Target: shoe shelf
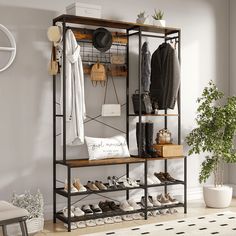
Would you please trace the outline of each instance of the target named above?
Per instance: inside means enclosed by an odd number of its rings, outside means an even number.
[[[64,162],[61,160],[56,161],[56,164],[59,164],[68,166],[71,168],[84,167],[95,166],[114,165],[126,164],[139,163],[144,163],[146,159],[142,158],[127,157],[125,158],[111,158],[107,159],[97,160],[81,159],[67,160]]]
[[[162,117],[173,116],[179,116],[179,114],[143,114],[140,116],[146,116],[144,117],[149,116],[157,116],[158,118],[158,116]],[[138,118],[139,114],[129,114],[129,116],[133,116],[136,117],[137,116]]]
[[[187,157],[185,156],[172,156],[170,157],[160,157],[152,158],[154,157],[148,158],[144,158],[148,161],[158,161],[163,160],[178,159],[183,159]]]
[[[77,192],[68,194],[68,192],[63,189],[65,188],[56,188],[56,193],[65,197],[72,196],[84,195],[95,194],[102,193],[113,192],[122,191],[131,190],[140,189],[144,189],[144,187],[145,186],[141,185],[138,187],[121,187],[113,188],[109,188],[106,190],[101,190],[95,191],[89,190],[82,192]]]
[[[179,180],[175,180],[177,181],[166,181],[159,184],[157,184],[147,185],[147,188],[158,187],[166,186],[175,185],[184,185],[185,183],[186,182]],[[140,185],[143,186],[145,189],[145,186],[144,185]]]
[[[148,209],[148,211],[159,210],[167,209],[172,208],[184,207],[184,203],[178,203],[176,204],[172,204],[164,205],[156,207],[148,207],[147,211]]]
[[[104,218],[108,217],[119,216],[125,215],[139,213],[141,213],[145,210],[143,209],[138,209],[140,210],[126,211],[121,210],[117,211],[113,211],[105,212],[98,214],[87,215],[76,217],[78,216],[72,217],[71,218],[71,222],[83,221],[88,220],[100,218]],[[56,215],[56,217],[65,223],[68,223],[68,218],[64,216],[62,212],[58,212]]]

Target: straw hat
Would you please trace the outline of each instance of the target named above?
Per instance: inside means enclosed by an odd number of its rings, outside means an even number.
[[[49,28],[48,27],[47,36],[49,40],[50,41],[54,43],[54,46],[56,46],[60,43],[62,39],[62,35],[61,28],[58,26],[51,26]]]

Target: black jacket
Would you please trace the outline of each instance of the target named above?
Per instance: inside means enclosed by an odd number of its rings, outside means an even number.
[[[166,108],[174,109],[175,104],[177,97],[178,92],[180,83],[180,72],[179,61],[176,54],[175,50],[169,43],[164,43],[159,46],[157,50],[153,53],[151,61],[151,78],[150,93],[153,100],[158,103],[159,109],[168,109]]]

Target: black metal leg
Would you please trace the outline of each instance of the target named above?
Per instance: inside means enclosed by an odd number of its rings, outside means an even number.
[[[167,160],[165,160],[164,163],[164,171],[166,174],[167,170]],[[164,189],[165,194],[167,194],[167,184],[166,186],[165,184]]]
[[[184,162],[184,212],[186,215],[187,211],[187,158],[185,155]]]
[[[71,169],[68,165],[67,170],[68,177],[67,175],[68,181],[68,196],[67,200],[68,200],[67,204],[68,214],[68,232],[71,232]]]
[[[7,230],[6,225],[2,225],[3,236],[7,236]]]
[[[129,178],[129,164],[126,164],[126,177]],[[129,197],[129,191],[127,188],[126,193],[126,198],[128,201]]]
[[[28,232],[26,222],[24,221],[20,221],[22,222],[19,222],[21,228],[22,236],[28,236]]]
[[[144,167],[144,181],[145,187],[144,191],[145,201],[145,220],[147,220],[147,199],[148,195],[147,180],[148,164],[147,160],[145,160]]]

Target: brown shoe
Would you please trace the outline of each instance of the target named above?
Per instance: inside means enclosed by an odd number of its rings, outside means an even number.
[[[171,201],[162,194],[161,194],[157,196],[157,200],[161,203],[161,205],[165,206],[163,205],[168,205],[173,204]]]
[[[166,180],[166,179],[163,172],[157,173],[155,171],[154,175],[162,182],[165,182]]]
[[[90,181],[87,182],[87,187],[92,191],[99,191],[99,188],[96,186],[94,182]]]
[[[169,193],[165,194],[165,196],[171,203],[172,204],[178,204],[179,202],[179,201],[171,197]]]
[[[95,183],[96,187],[100,189],[98,190],[107,190],[107,188],[101,181],[97,181],[96,179]]]
[[[173,181],[171,182],[177,181],[167,172],[165,173],[163,173],[163,174],[167,181]]]

